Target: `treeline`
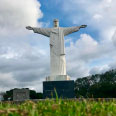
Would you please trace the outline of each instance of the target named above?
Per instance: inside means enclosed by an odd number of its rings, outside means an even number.
[[[98,74],[82,78],[78,78],[75,82],[75,94],[77,98],[81,97],[88,98],[116,98],[116,70],[112,70],[110,71],[109,71],[103,74]]]

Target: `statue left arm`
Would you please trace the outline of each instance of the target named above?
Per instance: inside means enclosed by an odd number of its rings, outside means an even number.
[[[33,30],[35,34],[36,33],[41,34],[45,36],[50,37],[50,35],[51,29],[49,28],[39,28],[27,26],[26,29],[31,30]]]
[[[82,26],[71,27],[63,28],[64,33],[64,37],[65,36],[74,32],[76,32],[80,30],[80,28],[84,28],[88,26],[86,25],[80,25]]]

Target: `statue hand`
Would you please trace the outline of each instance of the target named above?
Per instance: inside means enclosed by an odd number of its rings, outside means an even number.
[[[86,25],[81,25],[80,28],[84,28],[88,26]]]
[[[26,29],[30,30],[34,30],[33,29],[31,26],[27,26]]]

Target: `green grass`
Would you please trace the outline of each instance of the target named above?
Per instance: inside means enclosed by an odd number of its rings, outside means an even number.
[[[40,101],[36,102],[36,103],[31,101],[27,101],[23,103],[19,104],[14,104],[10,102],[1,102],[0,105],[0,116],[116,116],[116,101],[107,101],[109,102],[98,100],[100,101],[95,101],[85,100],[81,101],[75,100],[67,100],[57,99],[55,100],[48,100]]]

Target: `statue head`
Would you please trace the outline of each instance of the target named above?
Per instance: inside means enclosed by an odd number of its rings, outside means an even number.
[[[59,27],[59,20],[58,19],[54,19],[54,27]]]

